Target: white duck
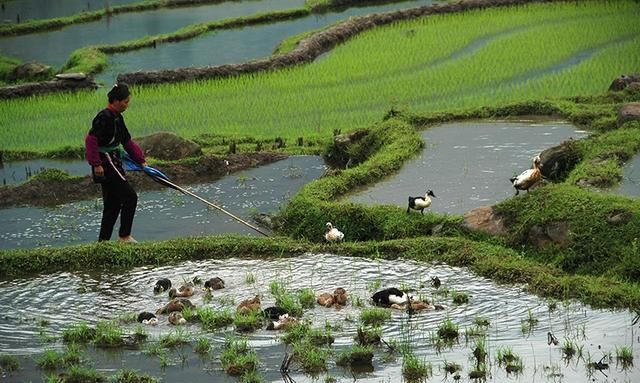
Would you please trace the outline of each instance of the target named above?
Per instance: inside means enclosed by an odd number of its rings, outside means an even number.
[[[408,204],[407,213],[409,213],[410,209],[419,210],[424,214],[424,209],[429,207],[431,205],[432,201],[430,197],[436,197],[432,190],[428,190],[423,197],[414,197],[408,196]]]
[[[542,174],[540,168],[541,159],[539,155],[533,159],[533,168],[524,171],[516,177],[512,177],[510,180],[512,184],[516,190],[516,195],[518,195],[520,190],[526,190],[528,193],[528,189],[532,186],[542,178]]]
[[[326,240],[331,242],[336,241],[342,241],[344,237],[344,234],[336,228],[329,222],[327,222],[326,225],[325,238]]]

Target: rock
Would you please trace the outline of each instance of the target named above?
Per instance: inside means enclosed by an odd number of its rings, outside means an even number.
[[[627,86],[627,90],[632,92],[636,92],[636,91],[640,90],[640,82],[633,82]]]
[[[633,74],[629,76],[625,75],[622,75],[614,80],[611,84],[609,88],[609,91],[620,91],[626,88],[631,83],[640,81],[640,75],[636,74]]]
[[[616,209],[609,214],[606,219],[609,224],[614,225],[622,225],[628,223],[633,218],[633,214],[631,211],[622,209]]]
[[[61,80],[62,80],[82,81],[87,79],[87,77],[84,73],[80,72],[78,73],[67,73],[57,74],[55,75],[56,79]]]
[[[637,120],[640,120],[640,102],[636,102],[632,103],[628,103],[622,106],[618,112],[618,116],[617,123],[618,127],[622,126],[625,122]]]
[[[273,218],[271,215],[264,213],[258,213],[253,216],[254,221],[255,221],[262,226],[268,228],[272,230],[274,229],[274,225]]]
[[[333,142],[322,155],[326,163],[333,168],[344,169],[354,166],[364,161],[375,148],[373,142],[368,142],[371,135],[368,130],[362,129],[346,134],[340,134],[335,136]]]
[[[508,232],[504,224],[504,218],[500,216],[493,206],[483,206],[465,213],[462,227],[467,230],[483,232],[492,235],[504,235]]]
[[[143,137],[135,138],[136,143],[142,148],[146,155],[163,160],[173,160],[202,155],[201,147],[193,141],[182,138],[173,133],[167,132],[159,132]]]
[[[569,240],[568,238],[570,226],[568,222],[552,222],[543,227],[544,226],[535,225],[529,230],[528,237],[529,243],[536,247],[540,248],[552,243],[558,244],[559,246],[564,247],[568,244]]]
[[[540,167],[543,175],[548,179],[554,181],[564,179],[579,161],[579,156],[575,147],[575,142],[572,138],[558,145],[547,149],[540,153],[541,163]]]
[[[52,74],[52,70],[50,66],[35,62],[31,62],[16,66],[9,75],[9,81],[13,82],[19,80],[26,80],[30,81],[37,80],[44,80],[49,78]]]

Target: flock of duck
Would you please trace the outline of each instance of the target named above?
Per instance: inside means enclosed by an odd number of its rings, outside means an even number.
[[[518,195],[521,190],[527,191],[543,177],[540,167],[541,163],[540,155],[538,155],[533,158],[533,167],[524,171],[517,176],[510,178],[510,182],[516,191],[515,195]],[[408,200],[407,214],[412,210],[419,210],[423,214],[425,209],[431,206],[432,202],[431,197],[437,198],[432,190],[427,190],[424,196],[413,197],[409,195]],[[341,242],[344,238],[344,233],[335,227],[331,222],[326,222],[325,240],[331,242]]]
[[[153,288],[155,294],[166,292],[171,300],[154,313],[145,311],[139,313],[136,320],[142,324],[154,326],[158,324],[160,315],[167,315],[167,321],[171,324],[176,326],[186,324],[186,320],[181,312],[186,309],[195,309],[196,307],[188,298],[196,293],[195,285],[202,282],[197,277],[191,282],[185,282],[177,288],[172,286],[171,280],[167,278],[162,278],[158,280]],[[444,310],[443,306],[415,299],[404,291],[394,287],[377,291],[371,298],[374,305],[399,310],[406,310],[410,315],[418,311],[435,310]],[[252,312],[260,312],[267,323],[266,330],[277,330],[284,329],[299,320],[282,307],[272,306],[262,309],[260,295],[251,298],[243,300],[236,308],[236,313],[240,315],[246,315]],[[316,300],[317,304],[326,308],[333,307],[339,308],[345,306],[348,300],[347,291],[340,286],[331,293],[320,293]],[[214,290],[219,290],[225,288],[225,283],[220,277],[214,277],[204,282],[204,294],[210,294]],[[430,284],[436,288],[440,287],[441,283],[438,277],[433,277]]]

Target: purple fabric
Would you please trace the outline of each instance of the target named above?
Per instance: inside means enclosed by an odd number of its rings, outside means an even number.
[[[98,166],[102,164],[99,152],[98,138],[96,136],[88,134],[85,139],[85,152],[86,158],[88,162],[91,166]]]
[[[145,157],[143,152],[139,146],[132,140],[128,140],[127,142],[123,144],[124,149],[125,149],[131,158],[132,159],[137,163],[141,164],[145,162]]]

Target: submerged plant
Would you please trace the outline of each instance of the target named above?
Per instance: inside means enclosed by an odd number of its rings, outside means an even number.
[[[0,354],[0,371],[9,372],[16,371],[19,367],[19,363],[17,357],[7,354]]]

